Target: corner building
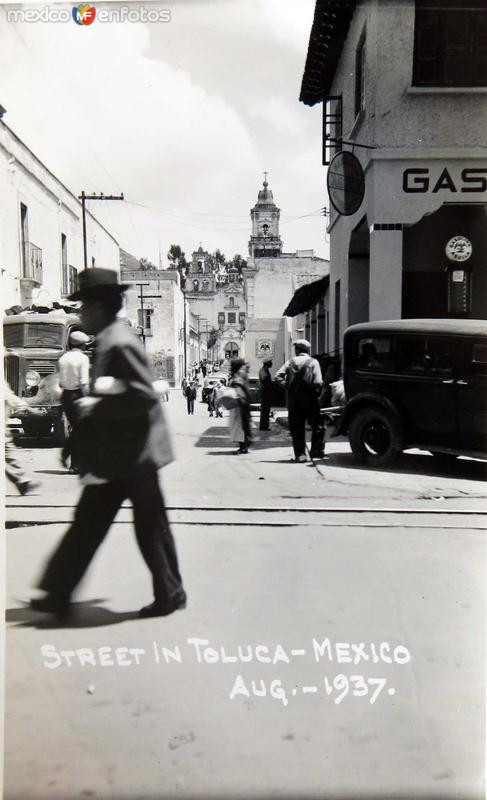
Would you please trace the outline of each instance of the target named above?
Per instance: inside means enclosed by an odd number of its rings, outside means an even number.
[[[487,127],[487,6],[484,0],[367,0],[317,1],[300,98],[307,105],[323,104],[323,165],[327,166],[338,151],[352,151],[362,164],[365,180],[364,199],[356,212],[344,217],[330,203],[330,326],[335,354],[340,354],[344,329],[351,324],[371,320],[422,317],[487,318],[487,156],[484,133]]]

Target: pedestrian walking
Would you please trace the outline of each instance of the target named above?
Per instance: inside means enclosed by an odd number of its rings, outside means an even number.
[[[152,575],[154,601],[140,610],[139,617],[164,616],[187,605],[179,569],[177,554],[158,480],[158,469],[171,461],[173,457],[162,406],[154,389],[148,363],[137,336],[116,316],[122,305],[122,293],[127,287],[119,284],[117,274],[111,270],[92,268],[79,274],[79,289],[69,299],[82,301],[81,317],[85,330],[96,335],[91,394],[77,401],[80,414],[74,429],[74,440],[84,488],[76,509],[73,522],[47,564],[39,584],[46,596],[31,600],[31,607],[35,610],[63,615],[69,610],[70,599],[125,499],[129,498],[133,504],[135,534],[140,551]]]
[[[225,386],[221,380],[217,380],[211,394],[211,401],[216,417],[221,418],[223,415],[220,409],[220,401],[225,391]]]
[[[187,409],[188,415],[194,415],[194,407],[195,401],[197,394],[197,384],[195,380],[189,384],[186,388],[185,394],[187,403]]]
[[[287,392],[287,397],[289,428],[292,438],[295,462],[306,462],[306,452],[305,429],[306,421],[310,424],[312,431],[310,456],[314,458],[322,458],[324,454],[324,438],[325,432],[324,421],[320,413],[319,396],[322,385],[322,375],[318,361],[310,356],[311,345],[307,340],[301,339],[294,342],[295,356],[286,362],[277,372],[275,376],[275,382],[285,385]]]
[[[252,441],[251,432],[250,405],[250,394],[248,380],[248,365],[243,358],[233,358],[230,364],[230,377],[229,386],[235,390],[237,398],[237,406],[230,409],[230,434],[232,439],[238,443],[239,447],[237,454],[247,454]]]
[[[61,452],[61,461],[66,468],[70,460],[70,472],[77,472],[77,466],[73,457],[71,445],[71,433],[78,417],[76,401],[89,393],[90,367],[89,359],[84,350],[91,338],[81,331],[73,331],[68,338],[71,349],[65,352],[58,361],[59,383],[62,390],[61,404],[69,426],[69,434]]]
[[[16,487],[21,495],[25,495],[33,493],[40,487],[40,483],[32,479],[30,475],[26,473],[16,457],[16,447],[10,430],[7,424],[7,420],[9,416],[19,411],[26,412],[33,416],[43,416],[39,410],[31,409],[26,401],[16,395],[6,381],[4,387],[5,423],[5,472],[6,476]]]
[[[273,364],[272,358],[268,356],[263,359],[261,368],[259,372],[260,404],[260,420],[259,429],[263,431],[268,431],[269,427],[271,404],[272,380],[270,369]]]

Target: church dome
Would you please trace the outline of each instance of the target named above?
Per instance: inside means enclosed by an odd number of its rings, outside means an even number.
[[[258,195],[258,199],[257,204],[270,204],[274,205],[273,193],[268,187],[268,182],[264,179],[263,184],[264,188],[259,191]]]

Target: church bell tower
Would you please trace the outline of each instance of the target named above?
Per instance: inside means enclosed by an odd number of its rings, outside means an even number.
[[[249,242],[249,253],[252,258],[271,257],[279,257],[282,252],[282,242],[279,233],[279,226],[280,210],[274,202],[272,191],[268,188],[267,173],[264,173],[263,189],[259,190],[257,204],[251,209],[252,233]]]

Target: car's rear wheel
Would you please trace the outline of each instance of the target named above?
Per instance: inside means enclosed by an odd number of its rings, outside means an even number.
[[[362,464],[370,466],[383,466],[393,462],[401,451],[401,443],[400,426],[397,420],[390,414],[378,407],[366,407],[357,412],[349,427],[349,439],[352,451],[356,459]]]

